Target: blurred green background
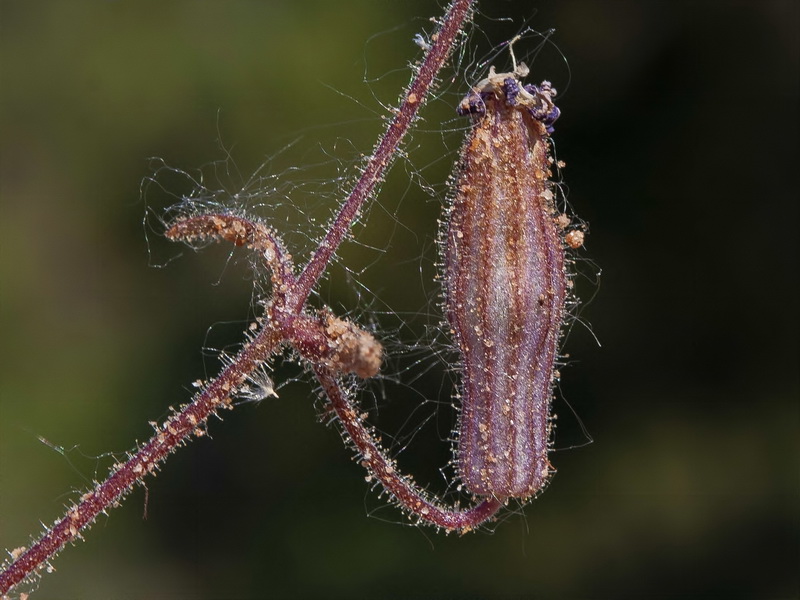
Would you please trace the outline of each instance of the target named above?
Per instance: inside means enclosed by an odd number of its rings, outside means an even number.
[[[555,138],[571,205],[591,227],[577,279],[583,323],[573,326],[565,344],[570,360],[554,407],[560,416],[553,462],[560,471],[548,490],[521,513],[508,514],[492,533],[455,537],[400,525],[404,519],[371,491],[333,428],[319,425],[312,384],[291,365],[277,370],[281,398],[238,408],[169,460],[153,480],[54,561],[57,572],[43,577],[36,598],[797,598],[800,525],[797,292],[798,32],[800,5],[797,1],[675,2],[620,0],[482,2],[474,26],[373,207],[320,290],[320,299],[377,326],[393,355],[383,379],[361,395],[376,424],[396,440],[402,466],[436,491],[445,487],[438,469],[447,462],[452,374],[442,364],[453,356],[437,333],[436,231],[445,183],[466,125],[451,110],[470,83],[484,75],[476,62],[525,25],[558,31],[534,61],[538,39],[531,35],[516,48],[533,66],[533,80],[550,79],[561,92]],[[0,547],[22,546],[112,462],[150,434],[149,423],[190,397],[189,382],[217,370],[211,348],[234,344],[253,311],[248,261],[217,246],[197,255],[162,240],[158,215],[193,187],[189,178],[162,170],[141,195],[140,184],[154,170],[153,155],[197,178],[202,166],[207,189],[245,190],[237,202],[274,221],[300,258],[305,255],[383,126],[383,105],[394,104],[420,51],[411,41],[443,8],[433,1],[268,2],[0,1]],[[268,158],[265,180],[248,185],[247,178]]]

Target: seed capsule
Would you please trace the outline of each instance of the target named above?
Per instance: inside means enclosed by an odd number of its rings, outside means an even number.
[[[455,189],[444,234],[444,275],[447,317],[460,350],[463,375],[458,443],[458,473],[466,489],[473,494],[500,498],[532,496],[543,488],[553,470],[547,458],[550,441],[550,412],[554,371],[567,292],[563,233],[558,224],[552,189],[548,138],[559,112],[551,100],[555,93],[548,82],[524,86],[516,78],[528,73],[522,64],[512,73],[491,73],[459,104],[459,114],[472,114],[474,125],[463,147],[455,175]]]

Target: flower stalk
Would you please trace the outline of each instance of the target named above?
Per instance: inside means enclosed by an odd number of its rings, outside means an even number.
[[[156,428],[155,434],[124,463],[114,466],[107,479],[82,496],[76,504],[29,548],[19,548],[11,552],[11,559],[0,574],[0,593],[3,597],[18,584],[43,569],[66,544],[80,538],[83,530],[101,514],[116,506],[146,475],[154,471],[174,451],[197,435],[203,435],[207,419],[222,408],[231,408],[233,396],[245,386],[249,375],[262,366],[285,344],[290,344],[315,363],[315,369],[340,418],[348,416],[352,408],[336,380],[335,373],[352,371],[361,374],[369,374],[380,346],[365,332],[343,320],[308,314],[305,309],[306,300],[336,252],[361,208],[384,177],[402,140],[410,128],[438,73],[451,53],[461,30],[471,14],[473,0],[453,0],[432,40],[400,106],[377,145],[361,176],[343,204],[316,252],[297,278],[294,274],[294,266],[276,234],[261,223],[233,215],[211,214],[193,216],[177,221],[166,234],[172,239],[189,242],[201,238],[216,238],[247,246],[260,254],[271,273],[272,295],[258,333],[247,342],[222,372],[186,405]],[[448,529],[466,529],[471,522],[490,517],[497,508],[492,501],[484,501],[480,510],[463,520],[438,523]],[[341,419],[351,437],[365,440],[358,449],[362,454],[369,449],[370,433],[359,421]],[[342,333],[339,337],[326,339],[332,347],[316,348],[308,340],[332,328]]]

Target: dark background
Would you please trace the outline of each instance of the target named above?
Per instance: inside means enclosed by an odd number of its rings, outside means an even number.
[[[577,266],[581,312],[564,345],[571,358],[558,394],[557,475],[543,496],[486,532],[460,538],[410,526],[369,488],[334,429],[319,425],[313,387],[295,367],[279,367],[280,399],[245,405],[167,461],[160,474],[87,532],[86,541],[64,551],[40,586],[37,598],[797,598],[799,549],[797,273],[798,65],[799,3],[791,1],[545,1],[483,2],[467,40],[375,203],[320,291],[321,300],[375,325],[392,353],[384,378],[362,394],[362,401],[395,449],[409,442],[400,464],[435,491],[445,487],[437,469],[447,462],[452,375],[441,364],[453,358],[436,326],[436,219],[465,122],[453,118],[452,106],[485,69],[474,63],[525,25],[557,32],[534,60],[540,38],[530,35],[516,46],[537,81],[548,77],[561,92],[555,138],[570,202],[591,230]],[[22,546],[113,462],[151,433],[148,423],[190,397],[189,383],[218,367],[201,349],[234,343],[251,313],[251,272],[245,255],[214,247],[196,255],[160,239],[157,217],[142,225],[147,206],[157,216],[176,199],[154,185],[140,196],[140,181],[153,171],[152,155],[193,174],[205,164],[206,186],[234,190],[268,157],[274,193],[233,200],[272,220],[302,259],[382,128],[383,105],[394,104],[420,51],[410,40],[444,10],[435,2],[211,2],[99,1],[27,2],[2,0],[0,7],[0,372],[0,547]],[[161,171],[159,181],[176,196],[192,191],[187,179]],[[507,54],[492,62],[507,69]]]

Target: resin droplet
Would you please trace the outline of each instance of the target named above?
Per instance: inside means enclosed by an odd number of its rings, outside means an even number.
[[[547,458],[550,442],[550,412],[554,372],[567,292],[564,240],[553,199],[548,138],[559,112],[551,100],[555,93],[549,84],[523,86],[516,78],[528,69],[521,64],[514,73],[495,74],[494,70],[460,103],[459,114],[471,114],[475,120],[456,168],[454,193],[444,233],[444,275],[447,316],[460,351],[463,380],[458,442],[458,473],[470,493],[502,499],[531,497],[543,488],[553,470]]]

